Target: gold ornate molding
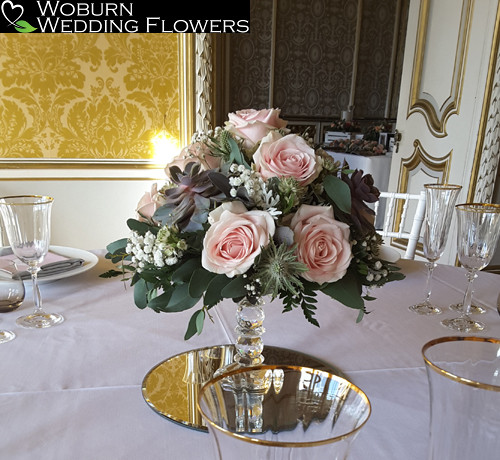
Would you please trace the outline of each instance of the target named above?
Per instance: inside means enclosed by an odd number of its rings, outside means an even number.
[[[193,34],[180,34],[179,41],[179,77],[180,117],[180,141],[181,145],[188,145],[195,130],[195,114],[194,110],[195,104],[195,72],[194,65],[195,47]]]
[[[431,8],[431,0],[422,0],[420,10],[415,53],[413,65],[413,76],[411,84],[410,97],[408,112],[408,117],[415,112],[422,114],[432,134],[436,137],[441,138],[447,136],[446,123],[450,116],[459,113],[463,82],[465,71],[467,53],[474,0],[463,0],[460,24],[458,34],[452,81],[450,83],[450,93],[443,103],[438,102],[435,97],[422,89],[427,37],[429,25],[429,12]],[[435,68],[434,73],[439,70]]]
[[[410,157],[401,159],[399,177],[398,192],[405,193],[416,193],[409,190],[409,185],[411,173],[419,168],[430,177],[432,177],[427,171],[432,171],[436,173],[435,181],[444,183],[448,181],[452,159],[452,150],[445,156],[440,158],[434,157],[424,150],[420,141],[417,139],[413,142],[414,150]],[[401,203],[397,207],[394,223],[394,229],[399,228],[403,207]],[[409,241],[397,238],[391,239],[391,245],[400,248],[405,249],[408,242]],[[422,255],[423,248],[421,242],[417,246],[417,254]],[[429,178],[429,183],[433,181]]]
[[[500,141],[498,134],[500,127],[500,15],[500,1],[497,9],[494,33],[492,43],[485,91],[477,140],[476,145],[472,170],[467,197],[468,202],[490,202],[492,198],[495,184],[496,176],[500,161]]]
[[[440,182],[447,182],[448,180],[451,166],[452,156],[452,150],[445,156],[440,158],[431,156],[429,153],[424,150],[420,141],[417,139],[413,142],[414,150],[411,156],[401,160],[400,167],[399,182],[398,191],[404,193],[409,193],[408,189],[410,173],[423,165],[429,170],[437,173],[441,173],[438,178]]]

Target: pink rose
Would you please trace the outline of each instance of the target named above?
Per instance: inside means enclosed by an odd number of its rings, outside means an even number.
[[[266,180],[272,177],[294,177],[302,185],[307,185],[317,178],[321,169],[321,165],[317,160],[315,152],[302,137],[294,134],[289,134],[283,137],[279,133],[271,132],[263,140],[254,154],[253,158],[257,169]]]
[[[297,258],[308,267],[308,271],[301,274],[305,279],[320,284],[334,282],[342,278],[345,274],[350,264],[352,257],[351,246],[349,240],[350,232],[348,224],[336,221],[331,206],[320,206],[302,205],[292,219],[291,227],[294,233],[294,239],[297,246]]]
[[[138,221],[154,222],[153,216],[156,210],[163,205],[165,201],[164,197],[158,193],[156,182],[151,187],[150,192],[146,192],[140,200],[136,207],[136,211],[138,215]]]
[[[229,121],[226,124],[226,129],[237,136],[243,138],[244,142],[243,146],[248,149],[252,148],[265,136],[272,130],[286,128],[287,122],[279,117],[280,113],[280,109],[265,109],[261,110],[247,109],[228,114]]]
[[[189,145],[181,150],[181,152],[165,167],[165,173],[170,177],[169,167],[178,166],[183,171],[188,163],[192,162],[196,162],[200,164],[203,170],[215,169],[219,167],[222,159],[219,157],[213,156],[209,148],[203,143],[196,142]]]
[[[275,231],[275,223],[269,212],[256,210],[248,211],[240,202],[224,203],[222,211],[218,208],[209,215],[209,220],[212,224],[206,233],[204,238],[202,254],[202,266],[208,271],[219,274],[224,274],[230,278],[246,272],[253,264],[255,259],[261,252],[261,248],[267,246]]]

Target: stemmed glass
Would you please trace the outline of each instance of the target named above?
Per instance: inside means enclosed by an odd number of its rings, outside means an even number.
[[[38,285],[37,275],[40,269],[40,265],[48,251],[50,242],[50,220],[53,198],[45,196],[11,196],[0,198],[0,211],[5,227],[8,240],[14,255],[27,265],[32,278],[34,302],[35,306],[33,314],[20,317],[16,321],[18,325],[28,328],[47,328],[60,323],[65,319],[60,314],[52,313],[47,313],[43,310],[40,292]]]
[[[479,203],[457,204],[456,209],[458,221],[457,242],[458,257],[461,265],[467,269],[468,286],[464,296],[462,313],[459,317],[441,321],[441,325],[460,332],[475,332],[484,330],[485,324],[470,318],[470,313],[474,279],[478,276],[477,272],[488,265],[496,249],[500,233],[500,205]]]
[[[426,208],[424,224],[424,234],[423,241],[424,255],[427,260],[426,265],[428,270],[427,275],[426,290],[427,294],[425,300],[409,307],[411,311],[423,315],[434,315],[442,313],[442,309],[430,302],[432,283],[432,276],[438,260],[443,254],[446,244],[453,212],[454,205],[462,187],[460,185],[446,184],[424,184],[426,192]]]

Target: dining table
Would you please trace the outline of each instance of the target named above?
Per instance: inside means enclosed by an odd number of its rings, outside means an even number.
[[[15,319],[33,309],[30,284],[26,282],[26,299],[17,310],[0,314],[0,328],[15,331],[16,339],[0,346],[0,459],[19,460],[98,460],[217,459],[211,437],[207,432],[189,428],[161,416],[145,400],[142,390],[143,380],[151,369],[168,358],[190,350],[234,342],[236,305],[229,299],[211,309],[211,319],[206,319],[202,333],[185,341],[184,334],[193,310],[174,313],[161,313],[136,307],[130,283],[119,278],[104,278],[99,275],[114,267],[101,248],[89,251],[98,256],[97,264],[84,272],[39,284],[45,309],[63,314],[65,322],[51,328],[31,330],[17,327]],[[410,311],[408,306],[424,299],[427,268],[422,261],[400,259],[397,263],[406,278],[371,290],[374,300],[365,302],[368,313],[357,323],[358,312],[318,293],[317,313],[318,327],[309,323],[299,308],[285,313],[279,299],[266,301],[264,344],[307,354],[338,369],[368,396],[372,414],[353,442],[349,460],[425,460],[429,444],[430,398],[422,348],[425,343],[438,337],[462,335],[442,326],[440,320],[458,314],[446,307],[462,300],[467,281],[464,268],[448,265],[437,265],[433,277],[432,301],[445,308],[439,316],[421,316]],[[474,301],[486,307],[486,313],[478,315],[487,326],[478,336],[500,338],[500,318],[496,305],[500,287],[500,276],[481,271],[474,283]],[[454,436],[443,426],[441,436]]]

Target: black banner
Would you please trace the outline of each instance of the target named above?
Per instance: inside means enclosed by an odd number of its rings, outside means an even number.
[[[250,0],[199,2],[177,0],[176,2],[162,0],[154,2],[141,0],[121,2],[113,2],[46,0],[0,0],[0,33],[246,33],[250,32]]]

